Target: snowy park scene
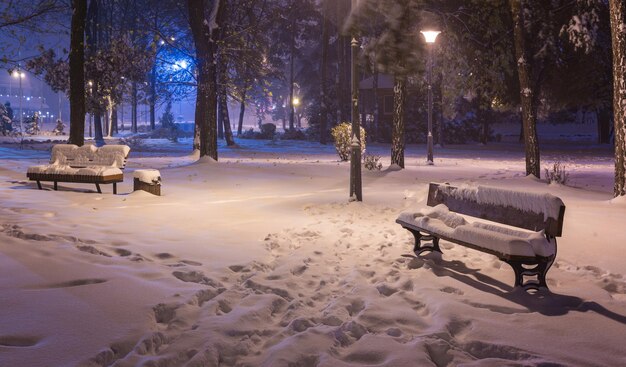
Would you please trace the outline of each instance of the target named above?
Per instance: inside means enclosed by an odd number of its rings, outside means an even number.
[[[0,367],[328,366],[626,366],[626,3],[619,0],[468,0],[34,0],[29,2],[0,0]]]

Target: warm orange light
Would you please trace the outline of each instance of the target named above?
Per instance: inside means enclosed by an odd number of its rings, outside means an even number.
[[[438,31],[421,31],[420,34],[421,32],[424,36],[426,42],[429,43],[435,43],[435,41],[438,35],[439,34],[442,32]]]

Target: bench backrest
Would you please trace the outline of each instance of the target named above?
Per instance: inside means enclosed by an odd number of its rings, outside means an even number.
[[[125,168],[127,158],[130,151],[130,147],[123,145],[106,145],[99,148],[92,145],[84,145],[80,147],[72,144],[57,144],[52,147],[50,162],[52,164],[68,165],[74,167],[99,166],[116,167],[121,169]]]
[[[561,199],[548,193],[541,194],[515,191],[492,187],[463,185],[456,187],[445,184],[430,183],[427,205],[432,206],[444,203],[451,211],[504,224],[536,231],[545,230],[546,234],[552,237],[561,236],[565,209],[565,205]]]

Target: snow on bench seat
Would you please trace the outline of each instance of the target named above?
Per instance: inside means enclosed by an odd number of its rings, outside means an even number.
[[[470,222],[460,215],[450,211],[443,203],[433,207],[423,208],[414,213],[403,213],[397,218],[405,223],[411,224],[416,227],[438,236],[457,240],[468,243],[478,244],[485,248],[504,255],[527,257],[533,257],[537,256],[548,257],[554,255],[556,249],[547,239],[543,230],[538,232],[506,227],[500,225],[474,221]]]

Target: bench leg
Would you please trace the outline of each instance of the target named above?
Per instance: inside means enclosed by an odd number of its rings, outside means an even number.
[[[116,195],[117,193],[117,184],[115,181],[113,184],[113,194]]]
[[[98,183],[95,183],[97,190],[98,193],[102,193],[100,186]]]
[[[35,181],[37,182],[38,189],[41,190],[42,190],[42,186],[40,181],[39,180]]]
[[[58,189],[58,182],[56,181],[54,181],[53,188],[56,192]]]
[[[546,275],[551,266],[554,261],[554,256],[550,262],[529,263],[531,262],[505,260],[505,262],[511,266],[515,273],[515,280],[514,287],[521,287],[525,290],[535,289],[536,290],[542,288],[548,289],[546,281]],[[535,277],[537,279],[525,280],[526,276],[531,277]]]
[[[414,252],[418,256],[424,252],[430,251],[433,252],[437,252],[442,253],[442,252],[439,246],[439,238],[433,235],[424,235],[420,232],[409,228],[405,228],[412,233],[415,239]],[[426,242],[431,241],[431,245],[426,246],[422,246],[422,241]]]

